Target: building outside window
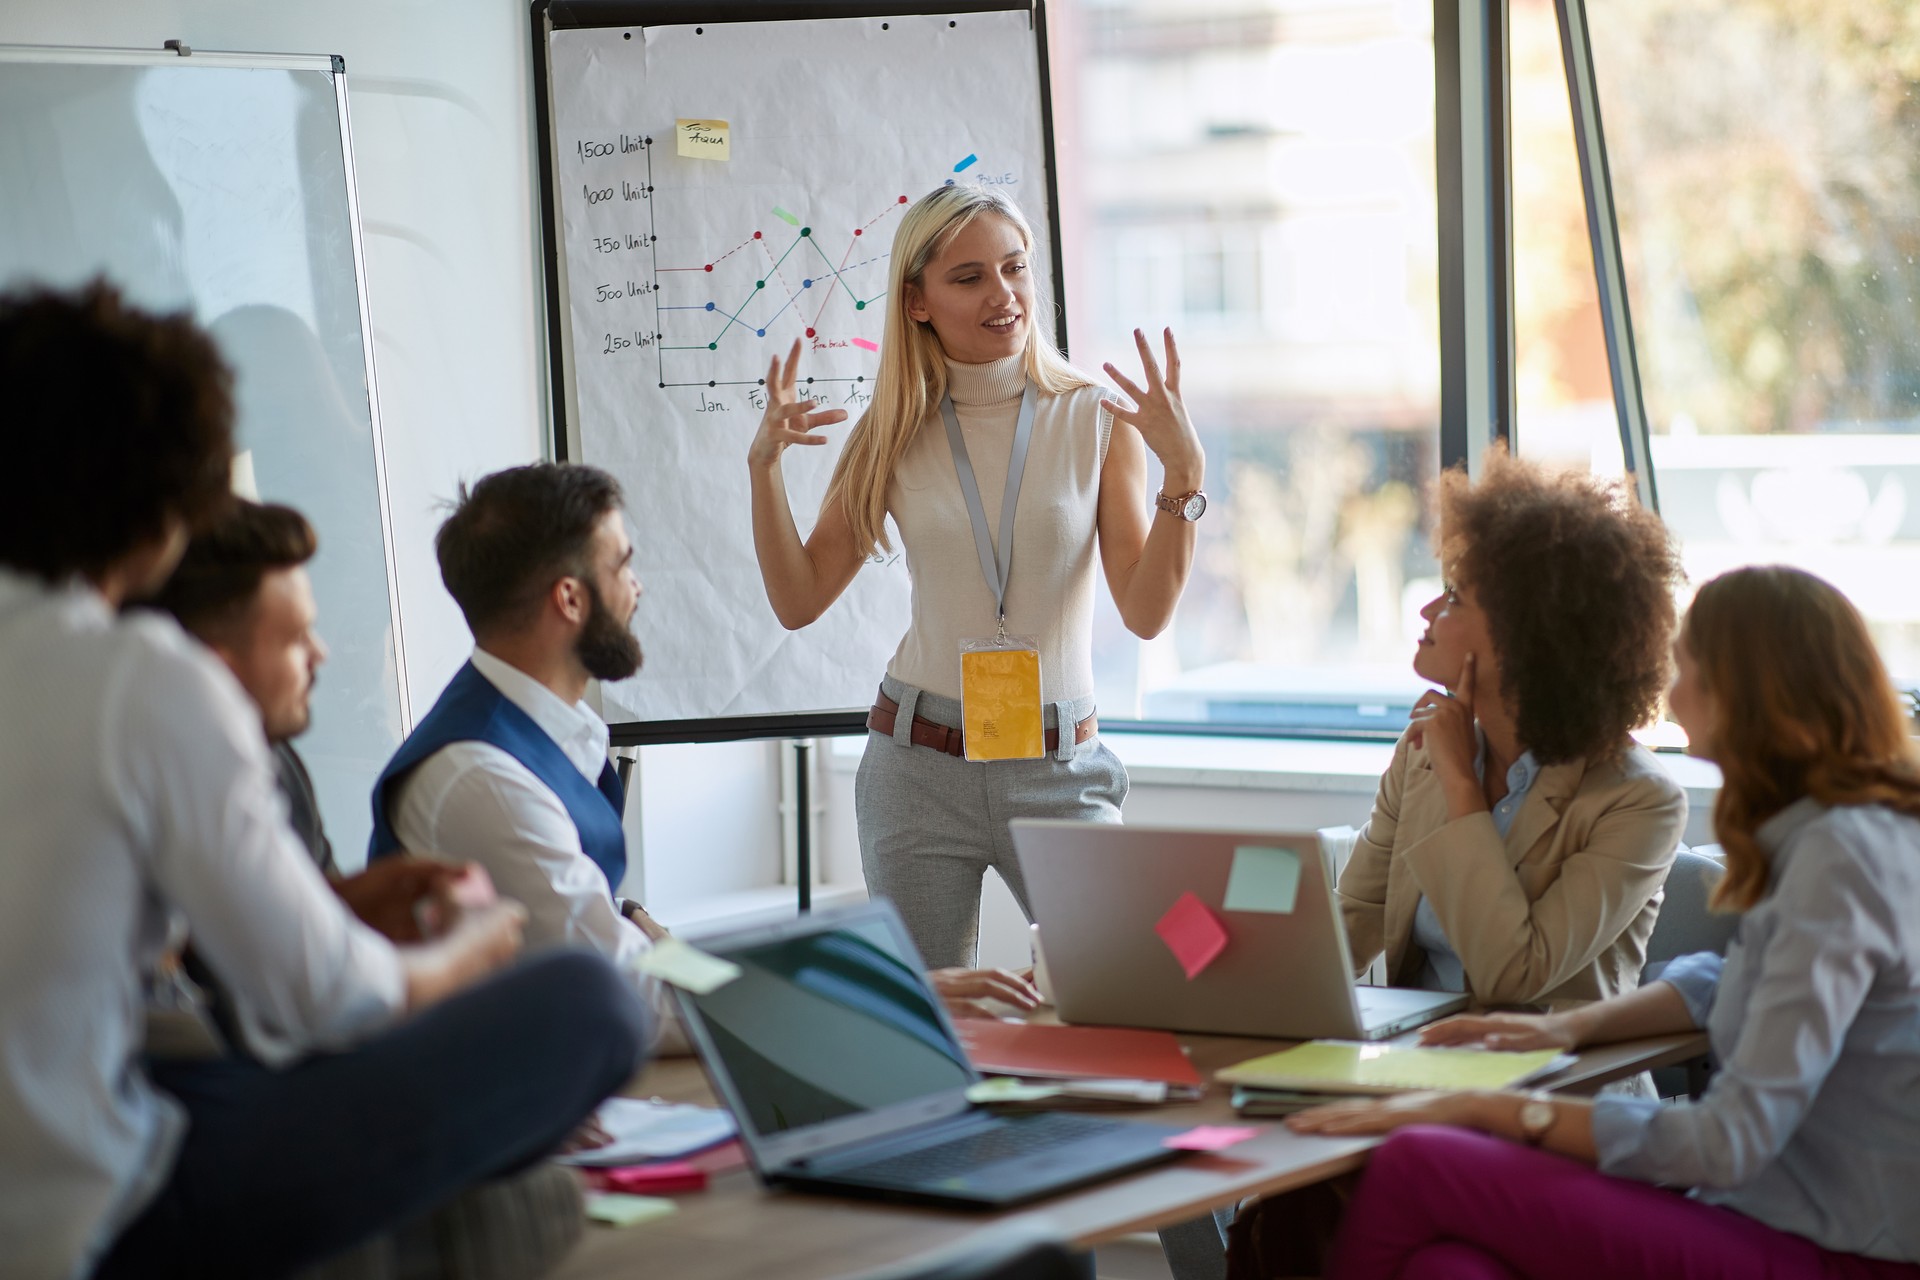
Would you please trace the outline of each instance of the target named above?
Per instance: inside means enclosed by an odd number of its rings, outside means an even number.
[[[1194,576],[1170,632],[1145,644],[1128,634],[1104,599],[1096,626],[1096,672],[1101,716],[1281,729],[1396,730],[1422,687],[1409,670],[1420,605],[1438,589],[1423,500],[1438,467],[1438,351],[1433,52],[1430,5],[1407,3],[1197,3],[1175,0],[1066,3],[1052,5],[1058,163],[1071,353],[1083,367],[1136,367],[1131,330],[1173,327],[1182,345],[1187,401],[1207,445],[1210,512],[1201,522]]]

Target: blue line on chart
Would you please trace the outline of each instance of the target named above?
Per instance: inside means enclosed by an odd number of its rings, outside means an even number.
[[[978,158],[976,154],[970,154],[953,167],[953,172],[958,173],[963,171],[975,163]]]
[[[861,263],[853,264],[849,266],[835,267],[816,242],[814,249],[828,269],[827,273],[844,281],[843,273],[854,269],[858,267],[868,265],[891,255],[882,254]]]
[[[800,295],[790,293],[788,302],[765,320],[757,330],[757,336],[765,336],[767,327],[797,301]],[[803,291],[812,287],[814,282],[811,278],[803,280],[802,285]]]

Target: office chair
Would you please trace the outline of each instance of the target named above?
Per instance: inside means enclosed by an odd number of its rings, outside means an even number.
[[[1691,849],[1681,846],[1664,885],[1664,899],[1648,946],[1640,986],[1656,980],[1670,961],[1679,956],[1706,951],[1723,954],[1737,926],[1738,916],[1713,912],[1707,902],[1724,872],[1717,845]],[[1676,1066],[1657,1069],[1651,1074],[1660,1097],[1699,1096],[1705,1088],[1709,1065],[1704,1057]]]

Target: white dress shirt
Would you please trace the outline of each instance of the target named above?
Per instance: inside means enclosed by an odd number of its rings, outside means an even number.
[[[425,759],[401,780],[389,799],[389,818],[402,847],[413,853],[477,862],[485,868],[501,896],[518,900],[529,912],[523,935],[529,950],[559,946],[585,947],[600,953],[623,972],[654,1011],[657,1033],[669,1022],[670,1003],[658,984],[635,967],[651,945],[643,930],[617,911],[604,871],[584,853],[577,828],[559,796],[513,755],[487,742],[465,741],[449,744]],[[470,658],[475,669],[549,736],[586,780],[596,783],[607,761],[609,733],[605,723],[584,701],[569,705],[541,682],[477,647]]]
[[[186,1126],[185,1112],[141,1073],[142,987],[176,916],[184,917],[201,954],[272,1042],[255,1047],[277,1061],[319,1048],[343,1047],[390,1023],[405,1006],[405,978],[393,947],[343,909],[288,826],[257,710],[222,664],[160,614],[118,618],[99,594],[81,583],[58,588],[0,569],[0,1267],[10,1279],[51,1280],[83,1274],[167,1179]]]

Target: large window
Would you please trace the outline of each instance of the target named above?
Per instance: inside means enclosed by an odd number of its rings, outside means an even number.
[[[1687,569],[1696,583],[1737,564],[1794,563],[1830,579],[1866,613],[1896,677],[1920,678],[1920,240],[1920,10],[1908,0],[1605,0],[1587,11],[1662,513],[1683,542]]]
[[[1419,607],[1438,587],[1423,504],[1438,465],[1438,353],[1433,48],[1430,7],[1422,3],[1159,0],[1056,4],[1052,55],[1071,353],[1083,367],[1136,367],[1131,330],[1173,326],[1182,345],[1187,401],[1207,445],[1210,512],[1201,522],[1195,572],[1170,634],[1145,644],[1128,634],[1104,597],[1096,626],[1096,673],[1101,716],[1268,728],[1397,731],[1422,686],[1409,669]]]

